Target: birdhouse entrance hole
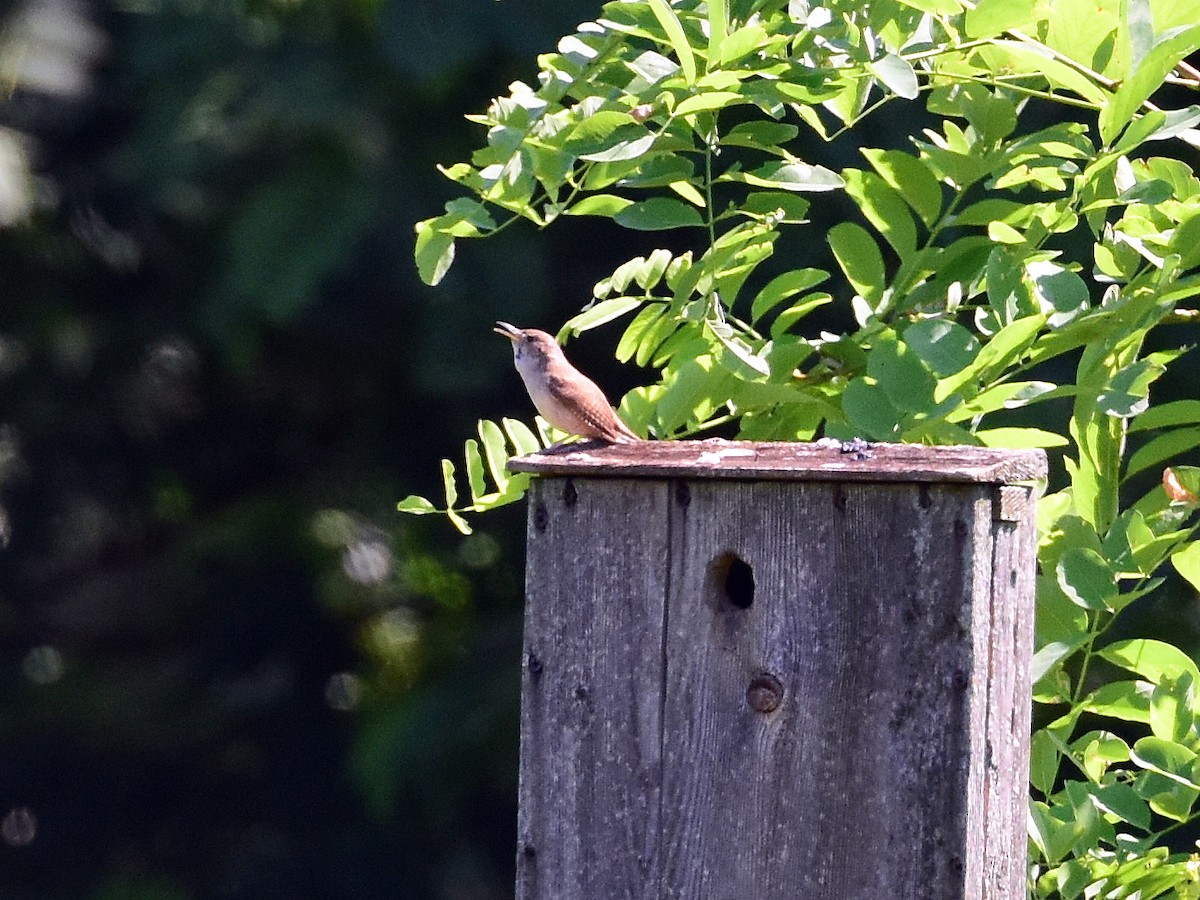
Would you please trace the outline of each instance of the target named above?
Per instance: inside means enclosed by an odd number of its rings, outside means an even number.
[[[727,552],[717,557],[710,565],[710,583],[715,587],[717,596],[738,609],[744,610],[750,608],[754,602],[755,582],[752,567],[735,553]]]

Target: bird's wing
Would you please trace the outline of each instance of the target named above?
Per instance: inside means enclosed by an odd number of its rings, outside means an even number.
[[[620,418],[611,406],[603,392],[596,384],[582,376],[573,386],[577,397],[580,401],[577,411],[587,425],[591,427],[597,435],[610,442],[624,442],[640,439]],[[550,376],[551,386],[555,393],[561,393],[563,379]]]

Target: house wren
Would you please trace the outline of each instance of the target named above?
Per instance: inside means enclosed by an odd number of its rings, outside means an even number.
[[[641,440],[617,415],[598,386],[575,368],[566,358],[560,346],[551,335],[537,329],[521,329],[501,320],[493,330],[512,341],[515,366],[539,414],[554,427],[571,434],[612,444]]]

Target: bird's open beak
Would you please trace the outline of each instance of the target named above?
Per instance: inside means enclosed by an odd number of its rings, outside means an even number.
[[[513,341],[519,339],[522,335],[522,330],[509,323],[501,321],[496,321],[493,331]]]

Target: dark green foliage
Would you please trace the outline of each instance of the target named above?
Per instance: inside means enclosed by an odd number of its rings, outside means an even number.
[[[443,172],[471,195],[417,226],[416,263],[430,284],[445,278],[461,239],[491,235],[522,219],[543,228],[573,215],[601,216],[632,230],[680,232],[668,250],[642,241],[639,255],[596,283],[592,301],[561,329],[573,335],[626,318],[615,356],[654,370],[620,404],[632,426],[663,440],[719,429],[753,439],[806,440],[815,436],[1064,449],[1039,511],[1041,535],[1035,737],[1030,818],[1030,891],[1037,897],[1200,896],[1198,860],[1180,834],[1195,838],[1200,770],[1196,663],[1181,649],[1154,637],[1127,637],[1133,604],[1200,589],[1196,528],[1200,469],[1184,465],[1200,442],[1195,403],[1153,405],[1160,382],[1188,347],[1174,326],[1194,327],[1200,283],[1200,182],[1187,162],[1200,144],[1200,106],[1180,107],[1164,82],[1200,89],[1195,70],[1175,66],[1200,48],[1200,9],[1193,0],[1163,0],[1122,5],[942,0],[809,3],[802,0],[607,2],[596,19],[540,58],[537,87],[519,82],[474,120],[488,127],[485,147]],[[472,479],[471,504],[461,504],[446,462],[446,508],[454,520],[517,496]],[[435,504],[410,496],[403,509],[431,513]],[[870,125],[890,111],[886,142]],[[853,162],[833,149],[854,140]]]
[[[522,523],[510,508],[468,540],[447,543],[431,523],[397,522],[393,500],[404,488],[437,489],[437,448],[472,424],[471,408],[503,400],[510,361],[467,300],[488,280],[506,316],[531,320],[555,277],[501,286],[507,260],[486,260],[434,302],[403,250],[419,212],[446,198],[423,174],[465,139],[461,112],[479,102],[478,87],[546,46],[590,11],[582,2],[414,3],[367,0],[41,4],[27,0],[0,8],[0,510],[0,644],[0,894],[7,898],[503,898],[512,883]],[[46,64],[60,81],[38,80]]]

